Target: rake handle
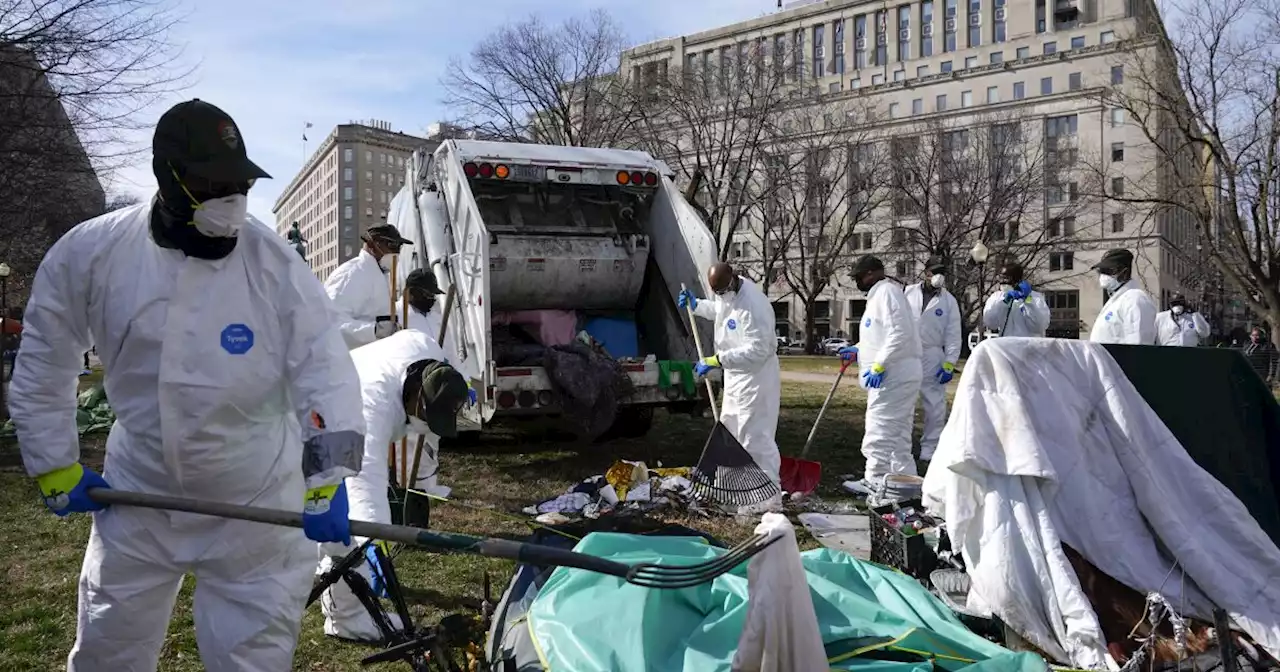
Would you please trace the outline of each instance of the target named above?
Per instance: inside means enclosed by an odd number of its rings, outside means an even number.
[[[686,304],[686,311],[688,315],[698,357],[700,362],[705,357],[699,332],[697,328],[696,316],[691,305]],[[719,416],[715,398],[714,388],[709,378],[704,378],[704,382],[708,391],[710,404],[714,419],[718,421]],[[681,288],[682,293],[688,290],[686,286],[683,282]]]
[[[429,531],[413,527],[352,520],[350,526],[351,535],[417,546],[439,553],[460,553],[505,559],[542,566],[561,566],[590,571],[626,579],[631,574],[631,566],[586,554],[541,545],[461,534]],[[186,512],[301,529],[303,525],[303,514],[297,512],[102,488],[88,489],[89,498],[99,503]]]
[[[806,440],[800,456],[801,460],[805,459],[815,438],[818,427],[841,381],[843,376],[853,360],[846,359],[841,362],[840,370],[827,395],[823,403]]]

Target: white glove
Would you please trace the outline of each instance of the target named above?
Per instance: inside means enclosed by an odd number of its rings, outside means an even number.
[[[375,338],[381,339],[391,335],[398,330],[398,325],[392,320],[383,320],[375,322]]]

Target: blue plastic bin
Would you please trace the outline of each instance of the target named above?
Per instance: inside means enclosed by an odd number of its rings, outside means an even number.
[[[584,328],[597,342],[601,343],[610,356],[616,359],[640,356],[638,332],[634,319],[615,317],[594,317],[586,321]]]

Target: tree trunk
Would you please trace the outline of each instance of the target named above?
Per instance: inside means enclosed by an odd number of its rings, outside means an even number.
[[[804,301],[805,309],[805,333],[806,341],[809,345],[810,354],[824,354],[820,348],[820,344],[816,336],[816,318],[814,312],[816,301],[816,297],[806,297]]]

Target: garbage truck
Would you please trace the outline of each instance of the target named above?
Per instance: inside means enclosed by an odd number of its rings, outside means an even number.
[[[390,204],[388,219],[413,244],[401,249],[397,266],[398,287],[412,269],[429,269],[444,294],[437,300],[440,311],[449,310],[443,346],[452,365],[467,378],[478,400],[462,409],[459,429],[472,431],[537,419],[566,422],[595,439],[643,436],[650,428],[656,408],[699,414],[708,404],[706,386],[695,380],[689,364],[698,358],[687,314],[676,306],[682,285],[702,296],[710,295],[704,272],[716,259],[716,240],[673,183],[670,168],[654,157],[639,151],[450,139],[431,151],[419,150],[407,161],[405,183]],[[713,348],[711,323],[698,320],[702,345]]]

